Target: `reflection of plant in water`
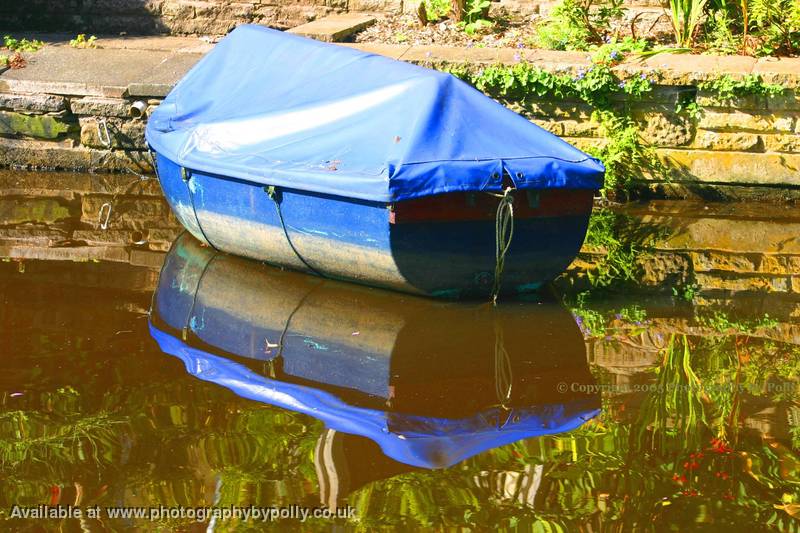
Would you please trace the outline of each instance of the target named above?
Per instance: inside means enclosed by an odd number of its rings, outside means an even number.
[[[641,277],[642,269],[640,258],[655,241],[663,235],[664,230],[653,228],[637,223],[630,217],[607,208],[601,208],[594,211],[589,223],[585,243],[589,247],[602,253],[594,269],[586,271],[593,289],[606,289],[628,284],[635,284]]]
[[[604,414],[571,433],[521,441],[477,456],[441,473],[417,472],[370,484],[351,497],[369,517],[382,516],[381,522],[362,522],[367,529],[376,525],[442,527],[492,523],[503,529],[522,525],[526,529],[573,531],[589,522],[594,529],[619,527],[626,530],[689,529],[700,527],[761,529],[766,522],[778,531],[800,531],[800,523],[794,519],[800,500],[800,455],[771,436],[740,432],[748,403],[766,400],[763,384],[770,378],[789,379],[800,375],[800,350],[725,329],[728,334],[701,338],[676,335],[668,336],[653,383],[645,383],[642,406],[633,417],[624,410],[632,398],[628,394],[605,396]],[[649,323],[644,310],[634,307],[604,313],[584,307],[577,314],[613,337],[597,342],[615,342],[628,333],[642,331],[634,323]],[[440,501],[450,502],[440,513]],[[414,493],[400,495],[401,487]],[[400,515],[396,522],[387,517]]]
[[[733,318],[729,314],[718,311],[716,311],[708,315],[702,315],[698,317],[698,323],[714,329],[722,333],[730,333],[751,334],[760,329],[767,329],[774,328],[778,325],[778,321],[772,318],[767,314],[757,318],[741,319]]]
[[[679,437],[687,448],[696,449],[699,444],[698,429],[706,423],[703,401],[702,383],[692,368],[689,342],[685,336],[676,337],[672,335],[669,341],[660,366],[656,368],[657,378],[653,391],[647,397],[640,411],[637,437],[642,445],[645,439],[649,439],[649,447],[656,449],[666,449],[667,442]]]
[[[590,293],[588,291],[578,294],[572,306],[566,297],[565,302],[570,309],[579,327],[586,338],[607,336],[621,334],[627,337],[635,336],[642,332],[648,323],[646,310],[635,304],[622,307],[618,310],[609,310],[603,313],[589,307],[587,300]]]
[[[73,414],[79,403],[79,394],[72,387],[62,387],[55,391],[42,393],[40,399],[43,410],[9,410],[0,412],[0,468],[5,472],[38,472],[42,469],[62,476],[62,466],[92,463],[94,466],[111,464],[120,451],[119,434],[131,428],[126,417],[116,416],[102,409],[89,415],[77,417]]]

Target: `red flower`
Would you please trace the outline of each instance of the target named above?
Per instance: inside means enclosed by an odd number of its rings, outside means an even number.
[[[722,454],[726,454],[732,452],[732,448],[730,448],[726,442],[721,439],[716,438],[712,438],[710,442],[711,442],[711,447],[714,452]]]

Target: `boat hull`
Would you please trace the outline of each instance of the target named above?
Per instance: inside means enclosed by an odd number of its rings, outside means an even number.
[[[494,277],[496,236],[494,215],[476,214],[466,208],[443,216],[443,211],[422,205],[403,210],[402,206],[283,188],[271,197],[263,185],[194,170],[185,171],[172,161],[158,154],[157,167],[162,189],[177,218],[198,239],[220,251],[292,269],[316,273],[322,276],[429,296],[454,298],[486,296],[491,292]],[[515,218],[514,234],[503,271],[501,293],[532,292],[562,272],[575,257],[584,239],[591,210],[592,191],[577,191],[545,209],[538,209],[539,198],[518,190],[514,199],[526,216]]]

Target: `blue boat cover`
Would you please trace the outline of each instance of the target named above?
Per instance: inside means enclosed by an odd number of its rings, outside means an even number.
[[[602,186],[604,169],[601,163],[489,98],[451,75],[342,46],[323,43],[254,25],[238,27],[190,70],[149,118],[145,137],[155,151],[189,169],[270,185],[381,202],[390,202],[456,191],[501,191],[504,171],[519,189],[567,188],[598,189]]]

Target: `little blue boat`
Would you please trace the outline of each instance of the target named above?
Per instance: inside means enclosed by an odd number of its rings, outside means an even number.
[[[163,351],[182,360],[191,375],[227,388],[246,398],[308,415],[323,422],[326,430],[321,439],[323,449],[344,434],[370,439],[393,461],[422,468],[446,467],[488,449],[527,438],[572,430],[600,411],[600,398],[587,362],[583,337],[571,314],[556,304],[518,303],[502,307],[436,301],[407,295],[393,296],[376,289],[284,271],[216,252],[185,235],[172,246],[161,272],[150,315],[150,332]]]
[[[258,26],[240,26],[217,45],[176,86],[149,118],[146,139],[156,155],[157,170],[163,191],[178,219],[196,238],[221,251],[329,277],[432,296],[457,297],[530,291],[555,277],[575,258],[584,238],[595,192],[602,187],[604,170],[600,162],[506,108],[451,75],[342,46],[323,43]]]

